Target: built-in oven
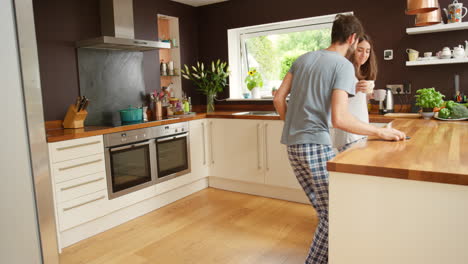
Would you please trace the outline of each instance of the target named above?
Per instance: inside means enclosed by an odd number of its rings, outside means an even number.
[[[150,129],[145,128],[122,132],[115,133],[104,135],[104,139],[106,166],[107,180],[109,198],[112,199],[131,192],[153,185],[157,178],[156,173],[157,168],[156,155],[156,146]]]
[[[156,151],[156,157],[157,183],[162,182],[191,172],[190,155],[189,132],[188,123],[186,122],[182,122],[173,124],[153,127],[153,136],[155,137]]]

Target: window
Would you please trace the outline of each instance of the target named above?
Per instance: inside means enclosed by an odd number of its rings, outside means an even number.
[[[279,88],[282,80],[297,57],[307,52],[326,48],[330,45],[331,39],[331,29],[335,15],[324,16],[281,22],[228,30],[229,63],[231,72],[230,79],[230,99],[238,100],[243,98],[243,93],[248,91],[244,81],[249,69],[254,68],[262,75],[264,84],[260,91],[261,99],[272,99],[272,88]]]

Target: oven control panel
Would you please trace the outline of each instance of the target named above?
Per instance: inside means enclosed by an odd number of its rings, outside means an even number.
[[[187,132],[189,131],[188,122],[180,122],[182,123],[177,123],[173,124],[163,125],[150,128],[152,129],[152,133],[154,138],[162,137]]]
[[[149,129],[145,128],[143,129],[138,129],[115,133],[104,135],[104,144],[106,147],[120,145],[125,144],[142,141],[151,138],[151,132]]]

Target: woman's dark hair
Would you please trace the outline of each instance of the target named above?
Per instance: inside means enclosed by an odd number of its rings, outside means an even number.
[[[356,40],[364,35],[364,30],[362,25],[358,18],[353,15],[338,14],[335,18],[332,28],[331,41],[332,43],[336,43],[341,44],[345,43],[352,34],[356,33]]]
[[[351,61],[355,68],[356,76],[358,80],[376,80],[378,69],[376,57],[374,50],[374,46],[372,41],[370,37],[369,36],[365,34],[365,35],[360,38],[359,37],[358,43],[361,43],[362,41],[366,41],[369,43],[370,47],[370,52],[368,60],[362,65],[361,66],[357,64],[355,57],[355,50],[351,53],[347,54],[347,58]]]

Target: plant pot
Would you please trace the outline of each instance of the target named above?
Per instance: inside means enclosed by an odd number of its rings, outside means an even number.
[[[422,111],[421,116],[422,114],[423,119],[429,120],[430,119],[434,116],[435,113],[434,113],[432,108],[423,108]]]
[[[258,87],[253,88],[251,91],[253,100],[254,99],[261,99],[260,92],[260,88]]]

